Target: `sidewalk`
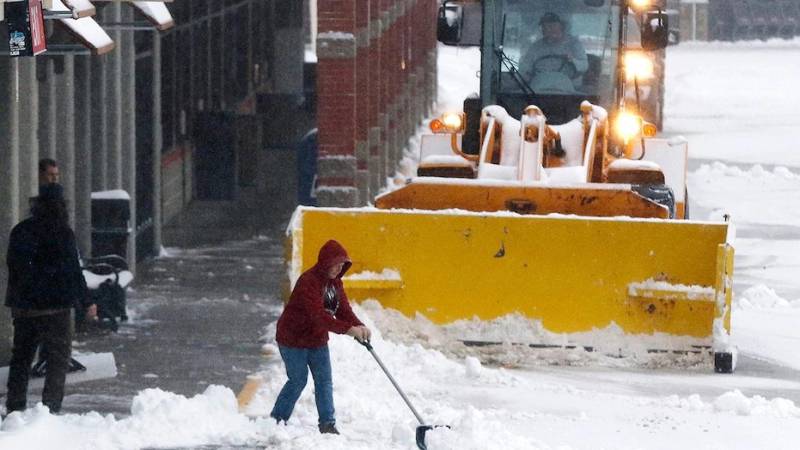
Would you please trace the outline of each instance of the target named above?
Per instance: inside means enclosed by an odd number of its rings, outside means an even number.
[[[238,393],[248,374],[257,371],[262,361],[259,341],[266,325],[275,320],[282,309],[281,284],[285,271],[283,265],[283,232],[291,211],[271,211],[241,202],[196,202],[163,234],[167,255],[140,265],[128,301],[131,320],[122,325],[118,333],[100,336],[79,336],[75,351],[114,352],[119,373],[116,378],[67,386],[63,409],[67,413],[98,412],[102,414],[113,413],[117,418],[130,415],[131,399],[140,391],[147,388],[157,388],[190,397],[204,391],[210,384],[223,385]],[[38,392],[32,392],[29,402],[38,401]]]

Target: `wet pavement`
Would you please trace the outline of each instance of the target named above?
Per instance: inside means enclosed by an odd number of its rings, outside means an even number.
[[[77,336],[76,351],[114,352],[119,374],[115,379],[100,380],[67,386],[63,409],[67,413],[99,412],[104,415],[112,412],[117,418],[129,416],[132,399],[140,391],[147,388],[157,388],[190,397],[203,392],[210,385],[223,385],[238,393],[247,375],[256,371],[265,360],[260,355],[260,338],[270,322],[274,321],[282,308],[283,251],[283,232],[289,213],[270,215],[233,203],[196,203],[176,225],[165,231],[166,255],[139,265],[137,276],[128,295],[129,321],[121,325],[117,333]]]

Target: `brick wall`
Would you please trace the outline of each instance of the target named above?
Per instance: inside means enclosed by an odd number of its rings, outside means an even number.
[[[408,138],[414,133],[417,125],[429,111],[435,97],[436,55],[435,31],[437,2],[429,0],[318,0],[317,71],[319,146],[318,177],[318,202],[324,206],[357,206],[371,202],[377,192],[394,172]]]

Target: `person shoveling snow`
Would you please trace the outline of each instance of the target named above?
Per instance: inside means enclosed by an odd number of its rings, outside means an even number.
[[[313,378],[315,390],[315,400],[319,418],[318,426],[321,433],[340,434],[336,427],[331,365],[328,344],[328,333],[346,334],[362,342],[368,342],[372,333],[353,313],[344,290],[341,278],[352,264],[344,248],[337,241],[329,240],[320,249],[317,263],[297,280],[289,301],[278,321],[276,337],[280,353],[285,365],[288,379],[280,392],[270,415],[278,422],[287,422],[306,384],[309,368]]]

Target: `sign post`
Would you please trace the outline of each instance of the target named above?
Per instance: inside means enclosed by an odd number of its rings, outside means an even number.
[[[46,44],[42,5],[41,0],[21,0],[19,1],[6,1],[4,10],[9,34],[8,39],[11,57],[34,56],[46,51]]]

